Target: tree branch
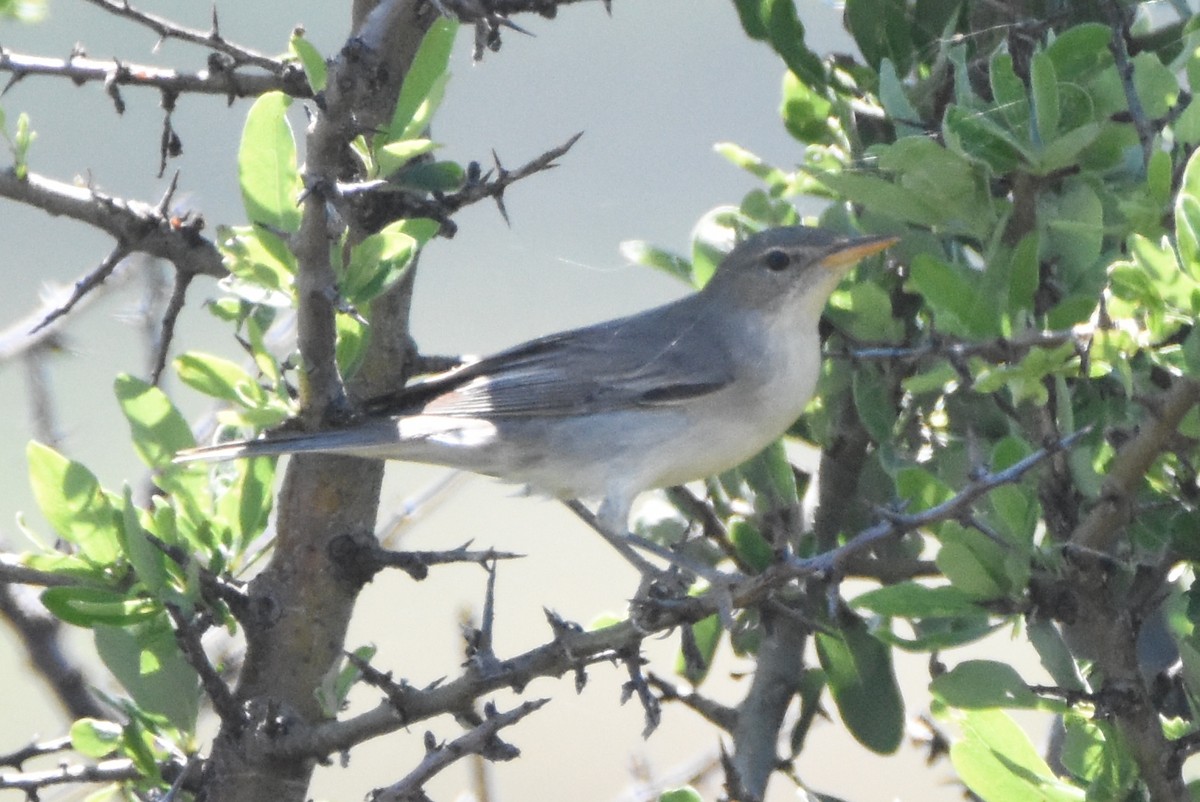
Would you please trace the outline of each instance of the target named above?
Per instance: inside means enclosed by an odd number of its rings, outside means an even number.
[[[1152,464],[1164,451],[1175,434],[1184,416],[1200,402],[1200,381],[1180,376],[1162,397],[1156,401],[1152,410],[1153,420],[1142,426],[1136,435],[1121,447],[1109,466],[1098,501],[1070,537],[1070,542],[1076,546],[1107,553],[1114,545],[1116,537],[1130,520],[1134,498]]]
[[[212,242],[199,235],[204,221],[199,218],[178,219],[162,214],[154,207],[139,201],[126,200],[104,194],[93,188],[64,183],[31,173],[24,179],[18,178],[12,169],[0,170],[0,196],[40,209],[52,215],[68,217],[106,232],[131,252],[141,252],[169,261],[183,273],[221,278],[228,275],[219,252]]]
[[[506,745],[506,749],[499,748],[498,734],[502,729],[512,726],[547,703],[548,699],[526,701],[514,709],[502,713],[490,710],[483,722],[450,743],[430,746],[420,764],[402,780],[392,785],[374,792],[368,798],[374,802],[403,802],[426,799],[422,788],[432,777],[463,757],[472,754],[479,755],[491,760],[507,760],[519,756],[519,750]]]
[[[228,41],[221,36],[216,12],[214,7],[211,29],[206,32],[186,27],[165,18],[135,9],[125,0],[86,0],[92,4],[116,16],[130,20],[155,32],[161,40],[174,39],[200,45],[232,58],[235,64],[251,64],[278,75],[287,67],[284,63],[251,49]]]
[[[282,66],[266,74],[246,73],[234,66],[216,62],[207,69],[188,71],[109,59],[94,59],[74,54],[65,59],[27,55],[0,48],[0,72],[11,73],[8,87],[30,76],[47,76],[67,79],[77,85],[99,82],[111,93],[114,87],[126,86],[151,88],[174,95],[186,93],[219,95],[229,99],[256,97],[271,91],[282,91],[294,97],[311,97],[311,90],[302,71],[296,68]]]

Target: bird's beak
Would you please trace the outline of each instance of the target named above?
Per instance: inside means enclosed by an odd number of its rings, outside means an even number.
[[[821,266],[833,270],[848,267],[866,257],[884,250],[899,241],[899,237],[888,235],[875,235],[844,240],[833,247],[830,252],[817,263]]]

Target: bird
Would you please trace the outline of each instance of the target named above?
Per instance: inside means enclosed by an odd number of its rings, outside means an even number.
[[[361,412],[345,425],[313,431],[269,434],[259,439],[227,442],[179,451],[175,463],[303,453],[322,453],[436,464],[498,478],[562,500],[599,500],[596,523],[608,533],[627,532],[632,505],[642,491],[686,483],[728,470],[749,459],[784,433],[800,416],[813,393],[820,372],[821,346],[817,323],[832,292],[853,264],[899,241],[891,235],[846,236],[823,228],[797,225],[764,229],[734,246],[702,289],[677,300],[633,315],[540,337],[365,402]]]

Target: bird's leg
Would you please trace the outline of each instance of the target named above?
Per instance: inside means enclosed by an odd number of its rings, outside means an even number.
[[[599,515],[594,514],[581,502],[574,499],[564,501],[566,506],[598,533],[629,563],[644,577],[655,577],[661,572],[658,568],[639,554],[627,538],[628,533],[624,531],[624,526],[613,528],[609,523],[611,516],[606,514],[603,503]]]
[[[608,496],[602,501],[598,513],[594,515],[578,500],[566,501],[567,506],[594,529],[643,576],[643,586],[647,586],[664,578],[664,572],[641,555],[638,549],[659,557],[685,574],[703,578],[713,585],[723,585],[730,579],[715,568],[631,532],[627,525],[632,503]]]

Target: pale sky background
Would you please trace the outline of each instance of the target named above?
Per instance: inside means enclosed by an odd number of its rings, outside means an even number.
[[[727,0],[616,0],[610,19],[599,2],[563,8],[554,22],[527,15],[517,21],[537,36],[506,32],[504,48],[472,65],[468,31],[461,34],[448,95],[433,131],[445,158],[488,162],[493,148],[509,166],[519,164],[582,130],[585,136],[556,169],[508,190],[509,229],[490,203],[460,213],[457,237],[432,244],[422,261],[415,307],[415,334],[427,353],[487,352],[536,335],[646,308],[684,291],[677,282],[620,258],[619,242],[640,238],[685,251],[695,220],[716,205],[735,204],[758,183],[713,153],[713,143],[732,140],[784,167],[793,165],[801,151],[777,120],[783,64],[768,48],[745,37]],[[636,586],[632,573],[557,503],[518,497],[499,484],[477,479],[413,531],[407,546],[442,549],[467,540],[530,555],[499,573],[497,650],[503,658],[549,638],[542,606],[585,624],[603,610],[619,611]],[[553,695],[553,703],[505,734],[525,756],[492,769],[499,799],[613,800],[630,786],[633,765],[657,778],[716,750],[715,731],[684,708],[667,706],[661,730],[644,743],[637,703],[616,707],[624,671],[599,665],[577,698],[568,680],[534,682],[527,696]],[[31,77],[0,98],[11,127],[19,111],[30,110],[39,137],[31,154],[31,169],[62,180],[84,175],[112,194],[155,201],[167,183],[155,178],[161,118],[153,91],[123,90],[129,110],[119,119],[100,87]],[[88,309],[69,333],[69,352],[53,364],[66,451],[92,468],[110,488],[141,475],[109,386],[116,372],[145,373],[140,336],[128,319],[138,302],[136,285]],[[418,684],[456,673],[462,658],[457,626],[460,610],[478,611],[485,583],[482,570],[452,566],[418,585],[401,576],[380,577],[367,591],[348,645],[378,644],[376,664]],[[0,328],[31,309],[44,282],[70,282],[104,258],[112,243],[85,227],[0,201]],[[921,754],[906,746],[896,758],[875,757],[828,723],[817,723],[798,771],[811,787],[861,802],[958,799],[945,766],[924,770]],[[229,108],[217,97],[183,97],[173,122],[183,139],[180,191],[212,226],[242,221],[233,157],[248,101]],[[173,42],[152,54],[153,35],[77,2],[50,0],[50,19],[35,28],[0,24],[0,43],[17,52],[65,56],[78,40],[92,56],[199,67],[205,51]],[[283,49],[293,23],[302,23],[323,53],[337,48],[346,32],[344,3],[306,2],[220,4],[222,34],[272,53]],[[458,735],[453,722],[439,720],[355,751],[350,769],[322,768],[313,797],[355,801],[415,763],[426,727],[444,739]],[[12,646],[0,647],[0,752],[21,746],[32,732],[48,738],[63,733],[64,721]],[[15,538],[14,513],[33,510],[22,455],[30,434],[21,366],[0,368],[5,414],[0,422],[0,473],[5,479],[0,534]],[[196,281],[175,352],[194,347],[232,352],[221,328],[208,322],[199,302],[218,293],[211,280]],[[818,50],[850,49],[837,7],[814,0],[797,3]],[[381,517],[442,472],[396,465],[390,470]],[[208,24],[208,3],[145,2],[140,6],[202,28]],[[732,704],[745,689],[728,674],[749,668],[726,653],[707,689]],[[924,708],[925,658],[916,655],[903,666],[912,717]],[[454,799],[464,775],[453,771],[430,786],[435,799]],[[669,672],[678,638],[649,644],[660,672]],[[772,800],[794,798],[785,780],[774,779]],[[205,409],[192,392],[178,394],[190,413]],[[77,654],[90,653],[84,636],[72,639]],[[372,693],[360,693],[359,706],[375,703]]]

